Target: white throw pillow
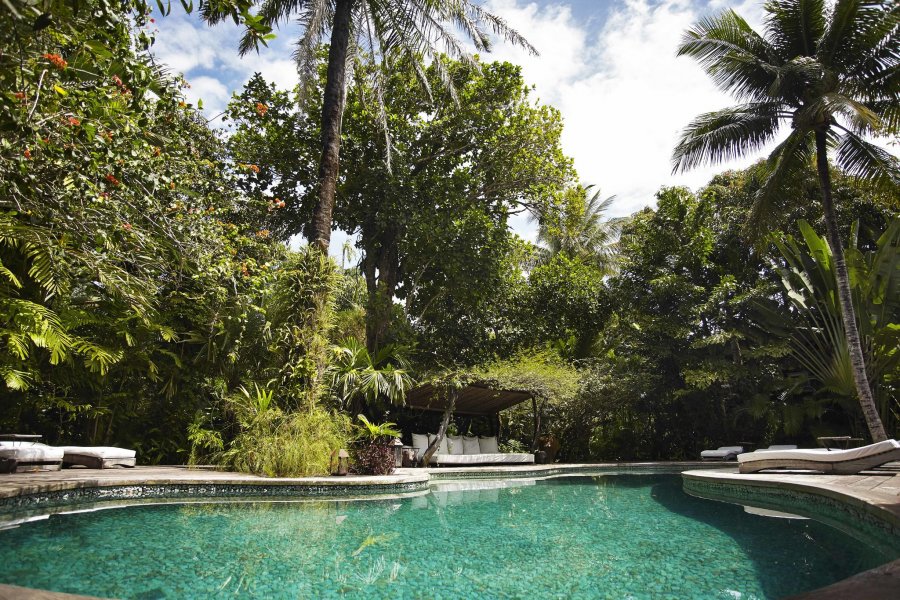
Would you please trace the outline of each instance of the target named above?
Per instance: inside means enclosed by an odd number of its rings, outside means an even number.
[[[449,444],[449,454],[456,455],[460,455],[464,454],[464,449],[462,436],[448,436]]]
[[[429,445],[428,436],[424,434],[418,434],[412,433],[412,447],[416,449],[417,456],[421,457],[424,453]]]
[[[489,437],[479,437],[478,441],[480,449],[480,453],[484,454],[488,454],[499,453],[498,441],[496,436]]]
[[[435,454],[448,454],[450,453],[447,436],[445,435],[441,441]],[[437,436],[436,434],[428,434],[429,446]]]
[[[479,442],[477,437],[473,436],[463,436],[463,453],[466,455],[473,455],[481,453]]]

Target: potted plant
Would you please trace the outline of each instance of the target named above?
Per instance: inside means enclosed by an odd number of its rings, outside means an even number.
[[[360,474],[373,475],[386,475],[392,473],[395,467],[394,449],[391,443],[393,439],[401,436],[401,432],[395,428],[397,424],[389,422],[377,424],[371,422],[361,413],[358,418],[362,423],[358,428],[358,435],[355,450],[355,463],[356,469]]]

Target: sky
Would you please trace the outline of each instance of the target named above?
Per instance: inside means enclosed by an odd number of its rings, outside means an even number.
[[[671,154],[680,130],[698,114],[732,105],[734,101],[716,89],[694,60],[674,56],[680,37],[699,17],[732,7],[760,31],[762,0],[731,1],[720,0],[486,0],[487,8],[507,21],[533,44],[540,54],[533,57],[521,49],[498,43],[484,59],[505,60],[521,65],[525,82],[534,85],[536,98],[559,109],[564,119],[563,150],[574,159],[581,182],[598,187],[604,197],[616,196],[609,216],[627,215],[655,203],[654,196],[661,186],[684,185],[697,190],[714,174],[730,168],[743,168],[764,155],[764,151],[740,161],[699,168],[684,174],[671,174]],[[170,16],[156,19],[158,31],[154,54],[173,71],[183,73],[191,86],[187,93],[192,102],[202,98],[207,119],[215,117],[255,71],[287,90],[295,85],[298,77],[290,56],[298,31],[294,26],[283,27],[268,48],[242,58],[236,53],[240,29],[229,21],[212,29],[202,24],[195,15],[176,14],[175,8]],[[522,237],[534,241],[537,228],[523,216],[513,219],[512,226]],[[336,233],[331,246],[338,253],[346,236]]]

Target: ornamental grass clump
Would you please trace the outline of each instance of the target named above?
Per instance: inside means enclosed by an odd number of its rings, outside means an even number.
[[[231,417],[233,436],[226,445],[220,432],[202,428],[200,423],[193,424],[188,433],[193,446],[190,463],[195,464],[206,460],[230,470],[274,477],[322,476],[330,474],[330,459],[332,451],[347,446],[351,436],[351,424],[348,416],[317,406],[312,406],[292,411],[285,411],[275,404],[272,391],[257,387],[253,395],[241,386],[240,393],[226,399],[226,412]]]

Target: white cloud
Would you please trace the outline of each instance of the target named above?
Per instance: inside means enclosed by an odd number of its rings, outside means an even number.
[[[184,92],[189,101],[195,104],[200,100],[203,100],[204,112],[210,116],[218,114],[223,111],[231,95],[231,90],[219,80],[208,76],[201,76],[190,79],[190,83],[191,87]]]
[[[582,181],[599,186],[604,194],[618,196],[611,212],[616,215],[627,214],[654,202],[654,193],[663,185],[687,185],[696,189],[706,183],[714,173],[751,164],[757,157],[729,164],[698,169],[683,175],[671,175],[671,153],[680,130],[697,114],[731,105],[734,101],[716,89],[692,59],[674,57],[681,34],[703,14],[694,4],[681,0],[627,0],[616,6],[602,27],[589,31],[590,23],[577,22],[567,6],[527,3],[522,0],[493,0],[489,5],[537,47],[542,56],[532,57],[522,50],[500,44],[488,58],[508,60],[522,65],[525,81],[535,83],[539,99],[560,109],[566,122],[562,142],[567,153],[573,157]],[[755,2],[735,8],[753,24],[758,26],[760,16]]]

